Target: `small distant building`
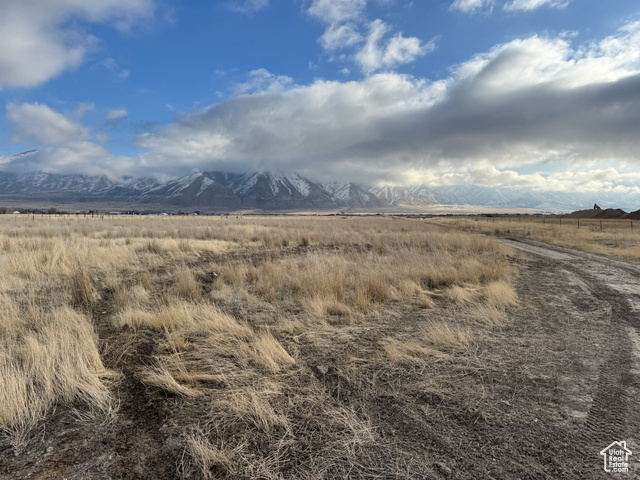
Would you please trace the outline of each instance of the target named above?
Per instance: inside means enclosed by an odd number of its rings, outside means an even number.
[[[20,214],[22,213],[18,211],[14,211],[13,214],[15,215]]]

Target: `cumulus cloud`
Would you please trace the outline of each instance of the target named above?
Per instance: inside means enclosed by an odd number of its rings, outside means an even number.
[[[34,143],[51,145],[64,143],[84,137],[87,133],[83,127],[66,116],[55,111],[46,105],[38,103],[28,103],[20,104],[8,103],[7,108],[7,118],[14,128],[13,143]],[[81,115],[86,111],[87,105],[80,105],[80,111],[76,112],[76,116]]]
[[[569,181],[559,173],[528,175],[517,173],[523,166],[559,161],[572,163],[572,185],[617,185],[630,175],[619,171],[606,173],[619,180],[606,180],[589,165],[601,161],[637,168],[640,139],[637,134],[640,127],[640,23],[631,23],[603,41],[574,46],[567,38],[532,37],[514,40],[482,53],[455,67],[450,77],[436,82],[391,72],[374,74],[359,81],[345,82],[318,80],[307,86],[277,83],[278,87],[265,86],[181,118],[172,125],[137,137],[138,145],[149,150],[139,158],[139,166],[150,165],[169,174],[181,174],[194,168],[241,171],[262,168],[302,171],[315,178],[338,177],[378,182],[415,183],[462,182],[461,171],[468,180],[533,185],[543,188]]]
[[[380,19],[368,23],[365,14],[367,0],[314,0],[308,10],[308,14],[326,24],[327,26],[319,42],[326,51],[331,52],[351,49],[351,55],[344,55],[343,58],[354,60],[365,74],[370,74],[383,68],[387,69],[413,62],[418,57],[432,51],[435,47],[434,40],[425,45],[416,37],[404,37],[400,32],[382,45],[384,37],[390,32],[391,28]],[[378,3],[383,5],[390,3],[386,0]],[[358,50],[353,50],[364,42],[364,45]]]
[[[570,3],[566,0],[514,0],[504,6],[505,10],[533,10],[545,6],[556,8],[564,8]]]
[[[110,125],[114,125],[118,123],[128,116],[129,114],[127,110],[123,108],[118,109],[113,109],[108,111],[105,121],[106,124]]]
[[[2,14],[0,18],[0,43],[3,47],[0,51],[0,89],[8,87],[30,87],[38,85],[58,75],[65,70],[80,65],[88,52],[96,42],[95,38],[72,26],[71,20],[76,24],[80,22],[107,24],[121,31],[129,30],[135,23],[152,15],[154,10],[154,0],[3,0],[2,5]]]
[[[381,46],[385,35],[389,32],[389,27],[379,19],[372,22],[369,26],[369,34],[366,43],[362,49],[357,53],[355,57],[364,73],[371,73],[383,68],[396,67],[394,66],[413,62],[416,58],[434,50],[435,48],[435,41],[431,41],[427,45],[423,45],[419,39],[415,37],[405,37],[400,33],[391,38],[386,44]]]
[[[503,3],[504,10],[511,11],[529,11],[537,9],[544,6],[555,8],[565,8],[568,4],[570,0],[511,0]],[[457,10],[466,13],[475,13],[484,10],[491,9],[495,3],[495,0],[456,0],[450,5],[449,10]]]
[[[321,43],[324,49],[330,51],[347,48],[362,42],[363,38],[361,34],[358,31],[356,26],[352,24],[345,24],[341,25],[335,24],[331,24],[325,31],[320,40]]]
[[[467,13],[471,13],[481,9],[486,6],[490,6],[493,4],[493,0],[455,0],[450,6],[450,10],[458,10]]]
[[[283,91],[284,89],[293,84],[293,80],[291,77],[280,75],[275,75],[264,69],[257,69],[249,73],[249,77],[246,82],[236,85],[235,90],[235,94],[238,95],[260,92],[274,93]]]

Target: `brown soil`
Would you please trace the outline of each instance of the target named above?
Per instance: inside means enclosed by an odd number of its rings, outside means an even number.
[[[516,285],[522,304],[508,311],[508,322],[502,327],[481,330],[469,349],[444,351],[425,366],[391,367],[370,361],[355,374],[348,364],[348,358],[372,356],[392,332],[397,337],[410,339],[425,322],[468,315],[468,311],[445,305],[431,310],[409,311],[398,304],[390,318],[344,327],[356,339],[297,337],[297,357],[310,381],[320,386],[336,406],[346,406],[374,427],[375,442],[325,472],[323,478],[402,479],[545,479],[605,479],[600,451],[615,440],[625,440],[632,452],[640,452],[640,383],[640,268],[620,261],[529,241],[504,239],[522,252],[513,261],[524,267]],[[152,331],[120,329],[111,326],[111,297],[105,292],[92,314],[102,344],[105,364],[124,375],[116,387],[122,405],[115,421],[104,425],[75,422],[69,409],[60,408],[38,431],[26,453],[15,458],[9,449],[0,452],[0,479],[150,479],[199,478],[178,468],[184,448],[182,438],[207,405],[205,398],[187,399],[166,396],[142,384],[135,375],[141,367],[151,363],[157,339]],[[299,420],[307,423],[296,430],[295,443],[288,445],[291,453],[280,473],[281,478],[304,478],[315,453],[324,451],[320,425],[308,420],[305,404],[300,404]],[[632,472],[619,478],[640,478],[637,459],[631,458]],[[201,279],[204,289],[214,281],[214,272]],[[240,473],[234,478],[253,478],[249,473]],[[254,446],[256,454],[266,454],[258,444]],[[286,395],[295,396],[295,386]]]

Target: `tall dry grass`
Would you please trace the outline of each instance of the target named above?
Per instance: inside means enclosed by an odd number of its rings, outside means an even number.
[[[299,477],[321,478],[331,472],[347,475],[349,462],[380,441],[369,419],[334,398],[323,383],[332,375],[358,384],[368,382],[357,366],[317,379],[309,352],[331,352],[336,341],[359,348],[359,333],[382,329],[383,337],[369,340],[353,363],[371,369],[421,368],[444,355],[458,355],[473,344],[475,332],[503,322],[505,309],[518,301],[510,282],[516,272],[507,259],[510,249],[489,238],[446,231],[415,220],[386,218],[129,218],[91,219],[62,217],[32,222],[0,216],[0,269],[6,273],[0,280],[0,427],[17,451],[29,442],[29,432],[58,404],[113,415],[118,390],[100,357],[95,329],[102,331],[103,352],[109,352],[112,331],[120,341],[128,334],[132,346],[139,338],[154,339],[150,354],[140,360],[122,350],[114,364],[124,365],[153,392],[209,407],[192,421],[199,426],[186,435],[181,469],[197,471],[203,478],[226,477],[280,478],[282,470]],[[425,318],[441,309],[460,311],[460,322]],[[400,318],[413,319],[412,332],[401,331]],[[300,446],[312,434],[318,453]]]
[[[577,219],[542,218],[524,217],[520,218],[484,217],[455,217],[457,218],[438,219],[437,223],[458,228],[464,231],[480,232],[523,237],[594,253],[618,256],[634,260],[640,259],[640,225],[638,221],[612,219],[594,220],[580,219],[579,224]]]

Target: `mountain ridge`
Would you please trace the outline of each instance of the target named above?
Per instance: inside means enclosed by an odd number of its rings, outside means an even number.
[[[113,180],[104,175],[95,176],[38,172],[22,173],[0,172],[0,194],[6,197],[27,198],[32,196],[59,201],[125,202],[135,204],[156,204],[187,208],[287,210],[314,209],[382,209],[395,207],[470,206],[501,208],[528,208],[563,211],[577,210],[596,202],[606,208],[620,208],[633,211],[640,205],[640,195],[625,195],[608,192],[594,193],[547,192],[515,187],[489,187],[474,185],[434,186],[419,185],[407,186],[370,186],[360,183],[334,181],[325,183],[311,181],[300,174],[265,171],[240,173],[212,171],[193,173],[179,178],[163,182],[150,178],[127,178],[121,181]]]

